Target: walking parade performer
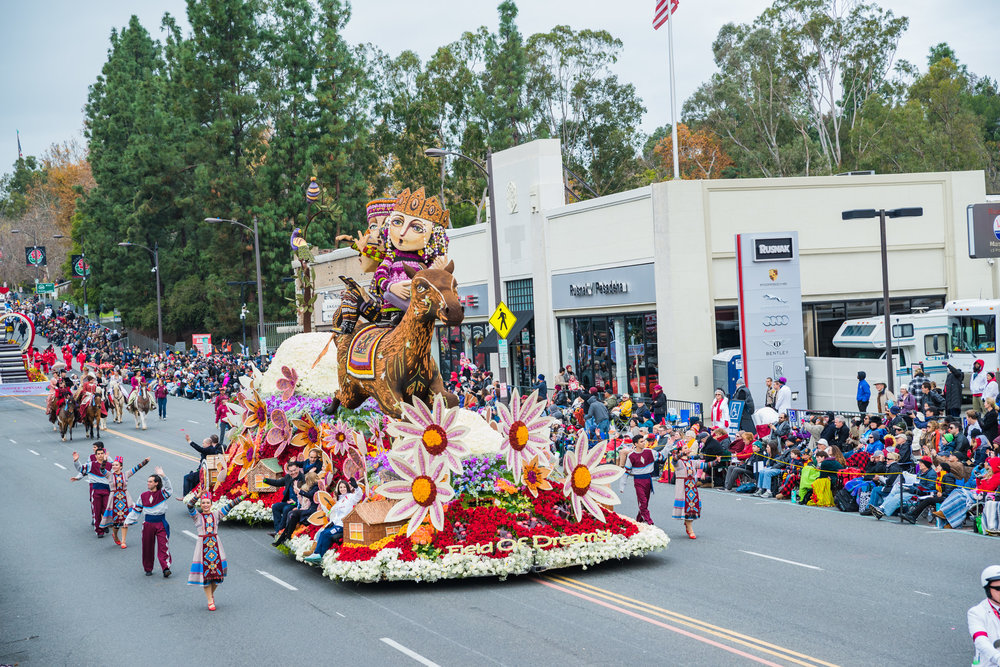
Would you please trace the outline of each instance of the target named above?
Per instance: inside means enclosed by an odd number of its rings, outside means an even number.
[[[110,490],[110,496],[100,524],[102,528],[111,528],[113,540],[123,549],[127,548],[126,539],[128,528],[125,523],[133,504],[127,488],[129,478],[150,461],[148,457],[127,471],[123,470],[123,458],[119,456],[113,460],[111,472],[106,476]]]
[[[78,452],[73,451],[74,465],[81,477],[72,477],[70,481],[76,481],[85,476],[90,486],[90,496],[93,525],[98,538],[103,538],[107,531],[102,527],[101,523],[110,494],[110,488],[106,477],[112,471],[112,466],[107,460],[107,454],[102,442],[94,442],[95,450],[92,460],[85,464],[80,464]]]
[[[638,512],[637,521],[643,522],[649,525],[654,525],[648,509],[648,502],[653,491],[652,482],[652,477],[658,453],[646,447],[647,443],[645,436],[638,435],[632,439],[634,450],[628,455],[625,465],[626,474],[632,476],[636,493],[638,505]]]
[[[136,523],[141,514],[145,514],[142,532],[142,563],[146,576],[151,576],[154,563],[154,548],[163,572],[164,578],[170,577],[171,559],[169,549],[169,539],[170,529],[165,516],[167,501],[172,495],[172,487],[161,467],[157,467],[154,474],[147,479],[147,490],[140,495],[139,501],[132,509],[125,523],[129,525]]]
[[[203,493],[199,499],[192,499],[187,505],[189,513],[195,523],[197,538],[188,581],[189,585],[203,586],[209,610],[214,611],[216,607],[214,597],[216,589],[223,581],[227,572],[227,563],[224,550],[218,534],[219,524],[232,508],[244,500],[245,496],[241,496],[215,510],[212,509],[212,501],[210,493]],[[198,510],[194,509],[197,501]]]
[[[701,504],[696,482],[696,478],[698,471],[706,469],[709,463],[703,460],[691,460],[689,448],[681,446],[674,452],[675,480],[675,497],[672,517],[683,521],[689,539],[697,539],[692,529],[692,522],[700,517],[701,509]]]

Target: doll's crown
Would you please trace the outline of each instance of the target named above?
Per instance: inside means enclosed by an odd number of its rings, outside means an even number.
[[[421,218],[443,227],[448,226],[449,216],[449,211],[444,209],[436,196],[426,198],[424,186],[412,192],[408,188],[400,193],[396,200],[393,211]]]

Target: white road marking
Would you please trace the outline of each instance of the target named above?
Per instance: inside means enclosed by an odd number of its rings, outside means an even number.
[[[182,530],[182,533],[192,538],[193,539],[197,539],[196,535],[187,530]]]
[[[28,449],[28,451],[37,456],[40,456],[39,452],[36,451],[32,449]]]
[[[54,465],[59,468],[63,470],[67,470],[68,469],[64,466],[58,463],[55,463],[54,461]]]
[[[379,640],[416,661],[428,667],[439,667],[439,665],[393,640],[387,637],[384,637]]]
[[[742,550],[738,550],[743,553],[763,558],[777,561],[805,568],[822,571],[822,568],[815,566],[802,563],[777,557],[750,551]]]
[[[267,578],[291,591],[297,591],[297,588],[270,574],[264,571],[256,570],[259,574]]]
[[[930,597],[932,597],[932,595],[931,594],[915,590],[913,592],[918,594]]]
[[[345,618],[347,617],[343,614],[339,612],[336,612],[338,616],[343,617],[341,618]]]
[[[14,444],[18,444],[17,443],[14,439],[10,439],[9,437],[9,441]]]
[[[197,424],[199,424],[199,422],[192,420],[188,419],[187,421],[190,423]]]

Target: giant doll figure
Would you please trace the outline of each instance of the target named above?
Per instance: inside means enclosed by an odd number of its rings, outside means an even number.
[[[436,197],[427,198],[423,186],[412,193],[408,188],[398,196],[380,231],[374,232],[370,214],[369,230],[365,237],[365,252],[361,253],[362,271],[371,266],[371,261],[379,256],[378,242],[385,242],[384,253],[374,273],[370,289],[373,299],[366,299],[359,286],[348,278],[341,277],[348,285],[341,310],[341,322],[338,333],[351,334],[359,314],[380,326],[394,327],[407,307],[410,294],[410,280],[405,269],[443,268],[447,262],[448,237],[445,230],[449,219],[449,212],[442,208]],[[371,243],[373,235],[377,243]]]

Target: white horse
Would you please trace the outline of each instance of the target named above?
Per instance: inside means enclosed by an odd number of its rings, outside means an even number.
[[[114,379],[108,382],[108,395],[110,400],[114,423],[122,423],[127,399],[127,394],[120,380]]]
[[[141,427],[142,431],[147,429],[146,420],[146,415],[151,409],[153,403],[152,396],[147,387],[141,385],[136,388],[127,405],[129,411],[133,416],[135,420],[137,430]]]

